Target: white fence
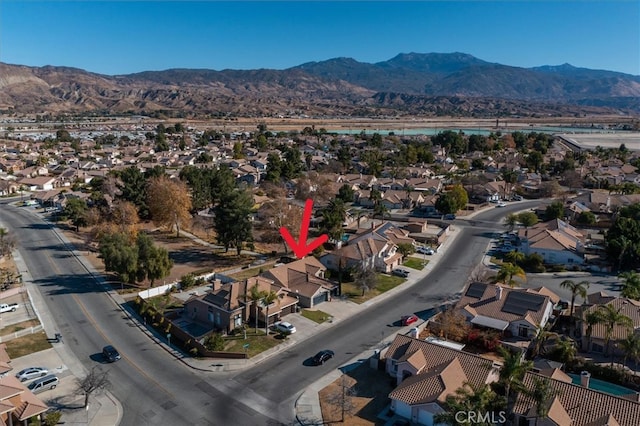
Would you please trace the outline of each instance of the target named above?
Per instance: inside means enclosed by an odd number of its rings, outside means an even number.
[[[0,336],[0,343],[2,343],[21,337],[38,332],[43,330],[43,326],[42,325],[38,325],[36,326],[30,327],[4,336]]]
[[[175,283],[166,284],[161,286],[155,287],[139,292],[138,295],[143,299],[145,299],[165,294],[172,289],[177,287],[178,283],[174,282]]]

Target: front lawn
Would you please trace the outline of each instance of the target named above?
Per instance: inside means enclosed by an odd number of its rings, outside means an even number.
[[[238,352],[242,353],[246,350],[249,357],[255,356],[277,345],[282,342],[282,340],[277,333],[266,336],[263,329],[248,328],[247,333],[247,338],[244,340],[244,332],[239,332],[232,336],[226,336],[224,352]],[[244,346],[246,343],[250,346],[245,349]]]
[[[331,315],[324,312],[323,311],[315,310],[304,309],[301,313],[303,317],[307,318],[320,324],[328,320],[331,316]]]
[[[42,351],[52,347],[48,341],[45,332],[38,332],[14,339],[9,342],[6,349],[7,353],[11,359],[15,359],[25,355]]]
[[[403,264],[403,266],[418,270],[422,270],[426,265],[426,264],[430,261],[419,258],[413,257],[409,257]]]
[[[368,291],[362,296],[362,289],[358,287],[355,282],[343,283],[342,286],[342,293],[355,303],[363,303],[379,295],[396,287],[406,281],[404,278],[379,273],[377,276],[377,283],[375,288]]]

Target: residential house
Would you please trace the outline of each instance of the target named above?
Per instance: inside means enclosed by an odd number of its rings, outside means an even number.
[[[408,232],[399,230],[400,234],[395,231],[386,232],[395,226],[388,222],[373,229],[358,233],[349,240],[346,246],[340,248],[324,256],[319,260],[329,269],[337,270],[341,267],[346,269],[353,268],[372,268],[378,271],[389,273],[394,269],[398,267],[402,259],[402,254],[397,251],[397,244],[392,241],[402,239],[402,241],[412,242],[413,240],[408,238]]]
[[[245,311],[245,304],[241,302],[243,298],[245,287],[245,283],[235,282],[231,282],[223,284],[220,280],[214,280],[212,284],[212,290],[202,295],[194,295],[184,303],[184,311],[194,321],[206,326],[206,334],[212,329],[221,330],[228,334],[236,328],[241,327],[248,317]],[[198,338],[202,336],[192,336]]]
[[[520,392],[515,402],[513,410],[515,417],[514,424],[526,426],[548,426],[552,425],[563,426],[567,425],[576,426],[636,426],[640,417],[640,405],[637,401],[637,395],[629,396],[616,396],[595,390],[591,387],[589,373],[582,375],[579,384],[575,384],[573,379],[565,374],[558,377],[545,377],[544,375],[529,371],[525,375],[522,382],[526,389],[532,390],[536,387],[536,382],[545,381],[549,384],[553,396],[545,402],[546,414],[545,419],[539,416],[536,401],[526,392]]]
[[[555,219],[550,221],[537,224],[531,227],[518,230],[518,236],[521,241],[521,246],[522,252],[528,255],[536,253],[542,256],[544,262],[548,264],[575,265],[581,265],[585,264],[584,250],[586,235],[562,220]]]
[[[589,294],[585,303],[576,310],[577,315],[583,319],[590,313],[599,310],[601,306],[610,306],[618,312],[630,318],[632,322],[632,326],[628,328],[615,324],[609,337],[611,341],[610,344],[611,351],[615,354],[623,354],[616,343],[617,342],[624,339],[631,333],[636,334],[640,332],[640,301],[626,298],[610,296],[602,292]],[[581,326],[583,338],[581,342],[583,351],[603,354],[606,350],[607,332],[607,325],[604,323],[598,323],[591,326],[584,320],[581,320]]]
[[[445,411],[444,406],[445,399],[467,383],[475,387],[497,381],[499,376],[499,365],[490,360],[477,355],[461,351],[426,341],[398,334],[390,345],[381,355],[381,361],[385,363],[385,371],[396,380],[397,386],[389,395],[391,402],[391,409],[397,415],[410,420],[413,424],[433,426],[435,416]]]
[[[331,295],[337,286],[324,278],[327,267],[316,258],[311,256],[275,267],[260,275],[271,280],[277,285],[281,287],[290,296],[296,298],[299,306],[306,308],[313,308],[323,302],[331,300]]]
[[[559,297],[544,287],[537,289],[519,289],[479,282],[471,282],[454,308],[464,316],[471,325],[488,328],[502,332],[506,337],[515,336],[529,340],[534,338],[537,334],[547,323],[552,315],[554,306],[560,301]]]
[[[40,176],[41,177],[29,178],[23,178],[18,181],[18,183],[26,188],[31,191],[45,190],[49,190],[53,189],[56,181],[56,177]]]

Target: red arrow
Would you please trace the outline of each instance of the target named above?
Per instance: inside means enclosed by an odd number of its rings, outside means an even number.
[[[297,242],[285,227],[280,227],[280,233],[297,257],[301,259],[302,258],[328,240],[328,234],[322,234],[309,244],[307,246],[307,236],[310,223],[313,201],[312,199],[307,199],[305,205],[302,221],[300,227],[300,232],[299,239]]]

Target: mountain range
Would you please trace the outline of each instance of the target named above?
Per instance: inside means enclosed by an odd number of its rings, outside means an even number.
[[[477,117],[600,114],[637,114],[640,110],[640,77],[617,72],[574,67],[568,64],[525,68],[487,62],[465,53],[407,53],[375,64],[359,62],[350,58],[337,58],[319,62],[312,62],[282,70],[265,69],[241,70],[172,69],[111,76],[98,74],[75,68],[54,66],[32,67],[0,63],[0,110],[27,113],[146,114],[180,117],[281,116],[300,115],[332,117],[355,116],[444,115]]]

